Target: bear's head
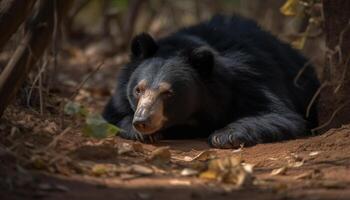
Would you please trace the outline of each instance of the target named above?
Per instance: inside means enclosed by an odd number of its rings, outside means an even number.
[[[204,45],[198,45],[194,47],[178,50],[171,56],[161,56],[162,46],[155,41],[150,35],[143,33],[134,38],[131,45],[131,58],[133,63],[138,63],[130,78],[127,87],[127,96],[132,109],[134,110],[133,125],[134,129],[143,134],[151,134],[178,125],[185,125],[189,123],[197,113],[202,105],[203,92],[206,82],[210,81],[210,77],[215,64],[215,51]]]

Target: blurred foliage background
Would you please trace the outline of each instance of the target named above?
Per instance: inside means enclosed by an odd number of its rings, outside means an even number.
[[[322,20],[321,11],[321,3],[316,0],[307,0],[303,1],[295,0],[280,1],[272,0],[181,0],[174,1],[169,0],[78,0],[75,3],[66,21],[67,33],[71,39],[90,40],[108,40],[109,45],[116,47],[111,53],[114,54],[120,51],[125,51],[132,36],[141,32],[148,32],[157,37],[161,37],[182,27],[191,25],[207,19],[216,14],[224,14],[228,15],[237,14],[253,19],[259,23],[263,28],[271,32],[279,38],[291,44],[296,48],[300,49],[317,65],[322,65],[323,61],[324,41],[322,37],[321,24]]]
[[[163,37],[179,28],[189,26],[209,19],[215,14],[234,15],[241,15],[254,20],[264,29],[270,32],[280,39],[290,44],[295,48],[301,50],[315,67],[320,77],[323,70],[326,49],[323,29],[322,0],[201,0],[75,0],[70,2],[68,13],[64,17],[60,26],[55,28],[52,39],[43,56],[29,73],[17,99],[21,105],[32,107],[40,106],[40,114],[47,110],[55,110],[55,103],[50,102],[51,93],[62,97],[69,97],[93,107],[101,108],[115,87],[115,78],[119,68],[128,61],[129,43],[133,36],[142,32],[147,32],[156,38]],[[0,68],[6,65],[25,35],[25,25],[22,25],[0,53]],[[51,99],[56,102],[56,97]]]

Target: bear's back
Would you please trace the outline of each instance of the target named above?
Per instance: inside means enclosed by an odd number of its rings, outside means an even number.
[[[183,47],[192,46],[197,43],[195,39],[203,42],[201,43],[207,44],[223,55],[229,54],[232,52],[239,51],[247,54],[255,60],[255,65],[251,66],[264,77],[270,77],[265,80],[271,80],[270,87],[279,87],[272,79],[281,79],[284,81],[288,91],[288,99],[291,99],[298,111],[304,115],[307,107],[314,93],[320,85],[313,69],[309,62],[299,52],[295,50],[289,45],[281,41],[271,34],[261,28],[252,20],[238,16],[229,16],[217,15],[208,21],[182,29],[159,41],[164,44],[170,44],[169,52],[181,50]],[[300,71],[305,65],[309,65],[304,70],[298,81],[299,86],[294,84],[294,79]],[[315,111],[313,115],[311,121],[317,121]]]

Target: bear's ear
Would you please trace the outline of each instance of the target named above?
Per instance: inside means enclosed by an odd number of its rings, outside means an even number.
[[[189,62],[191,65],[191,66],[195,68],[199,74],[205,77],[207,77],[211,75],[215,63],[214,56],[215,56],[213,50],[208,47],[204,46],[198,48],[196,48],[191,51],[189,57]]]
[[[155,41],[149,34],[145,33],[142,33],[134,37],[131,43],[131,48],[132,56],[136,58],[140,58],[143,59],[148,58],[154,55],[158,49],[158,46]]]

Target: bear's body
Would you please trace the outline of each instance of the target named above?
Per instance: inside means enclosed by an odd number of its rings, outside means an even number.
[[[110,122],[115,124],[124,130],[120,135],[126,138],[143,140],[147,136],[163,135],[164,137],[179,138],[209,137],[209,142],[213,147],[224,148],[237,147],[241,144],[248,145],[294,138],[309,134],[309,129],[317,125],[317,115],[315,106],[311,106],[308,118],[305,117],[307,108],[319,84],[314,71],[306,59],[288,45],[281,42],[270,34],[262,30],[252,21],[237,16],[231,17],[217,16],[208,21],[192,27],[185,28],[169,36],[156,41],[146,34],[139,35],[133,40],[131,61],[120,71],[117,90],[107,105],[103,115]],[[139,110],[145,106],[138,100],[146,97],[150,93],[154,102],[145,107],[153,112],[162,113],[150,120],[137,124],[136,115],[139,120]],[[303,73],[295,80],[301,69]]]

